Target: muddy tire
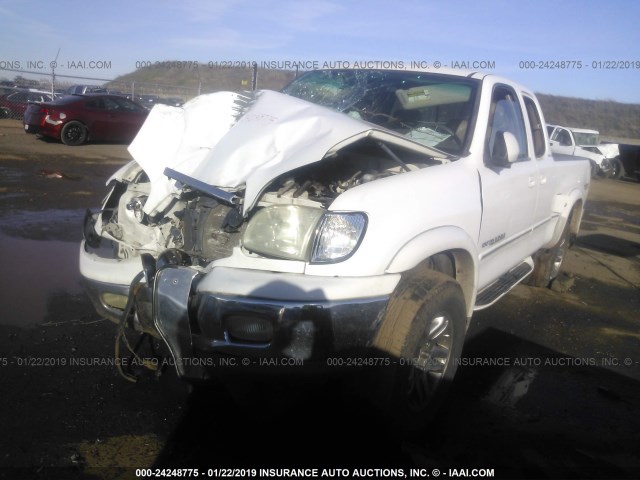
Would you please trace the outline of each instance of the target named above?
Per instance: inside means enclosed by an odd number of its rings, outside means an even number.
[[[531,275],[523,282],[529,285],[539,287],[551,287],[552,282],[558,276],[560,269],[571,243],[571,232],[570,228],[571,222],[571,214],[568,219],[561,235],[557,243],[551,249],[542,249],[533,255],[534,269]]]
[[[391,360],[391,364],[381,369],[380,381],[384,388],[379,394],[384,396],[383,406],[402,433],[416,433],[423,429],[434,416],[449,387],[459,363],[466,327],[466,310],[464,297],[460,286],[453,278],[432,270],[425,275],[411,276],[401,281],[389,303],[385,317],[375,340],[375,347]]]
[[[61,141],[66,145],[73,146],[77,146],[82,144],[86,141],[88,133],[86,127],[81,123],[77,121],[71,121],[64,125],[61,131]]]
[[[617,157],[613,159],[612,158],[611,163],[612,169],[610,174],[610,178],[617,179],[622,178],[625,174],[625,172],[624,167],[619,157]]]

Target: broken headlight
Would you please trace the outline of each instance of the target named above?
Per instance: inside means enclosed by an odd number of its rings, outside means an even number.
[[[359,243],[365,230],[366,218],[363,213],[355,212],[342,213],[328,212],[318,208],[290,205],[286,206],[271,206],[258,211],[249,222],[243,236],[243,245],[247,250],[271,257],[319,263],[336,262],[351,255]]]
[[[126,210],[132,214],[138,222],[142,223],[144,218],[144,214],[143,207],[146,202],[147,198],[146,196],[138,196],[140,197],[135,197],[131,199],[131,201],[126,204]]]

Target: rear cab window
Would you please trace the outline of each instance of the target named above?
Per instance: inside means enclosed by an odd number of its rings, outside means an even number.
[[[545,155],[546,149],[546,144],[544,132],[544,126],[541,119],[541,116],[535,103],[532,99],[525,95],[524,100],[528,120],[532,138],[535,157],[539,159]]]

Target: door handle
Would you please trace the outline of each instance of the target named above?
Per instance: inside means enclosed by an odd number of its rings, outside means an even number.
[[[529,177],[528,182],[528,187],[531,188],[535,186],[536,184],[535,178],[533,177]]]
[[[540,184],[542,185],[547,183],[547,177],[545,175],[541,175],[540,178]]]

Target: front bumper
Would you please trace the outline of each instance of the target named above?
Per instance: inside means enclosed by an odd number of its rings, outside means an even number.
[[[79,268],[86,291],[94,307],[100,315],[114,322],[118,323],[122,317],[129,293],[131,281],[143,268],[139,257],[119,260],[99,255],[89,250],[84,239],[81,244],[79,255]]]
[[[153,298],[154,324],[170,350],[179,376],[198,382],[222,375],[283,373],[282,367],[321,367],[327,365],[327,359],[332,357],[362,355],[369,349],[388,303],[389,293],[360,298],[322,299],[322,294],[316,291],[308,295],[303,294],[304,288],[295,287],[284,279],[291,275],[272,272],[234,271],[247,276],[247,283],[266,274],[274,276],[271,286],[267,285],[253,295],[232,295],[204,290],[217,269],[203,275],[188,267],[168,267],[159,271],[155,278]],[[329,283],[350,282],[355,279],[324,279]],[[270,290],[273,298],[260,297]],[[214,368],[223,366],[232,367],[224,369]],[[296,300],[283,300],[287,296]],[[370,279],[362,279],[365,284]]]
[[[609,174],[612,170],[612,166],[610,160],[605,158],[602,161],[598,166],[599,169],[601,174],[605,175]]]
[[[153,284],[151,315],[155,334],[161,337],[169,348],[179,376],[196,382],[227,375],[258,374],[307,372],[327,365],[327,359],[334,357],[363,357],[368,353],[384,314],[390,296],[400,278],[399,274],[370,277],[320,277],[307,275],[224,267],[215,267],[206,273],[192,267],[166,266],[156,273]],[[130,287],[124,281],[115,284],[106,279],[131,278],[142,269],[138,259],[121,261],[99,258],[82,248],[80,265],[89,294],[98,312],[117,322],[124,311],[104,300],[118,297],[122,305]]]

